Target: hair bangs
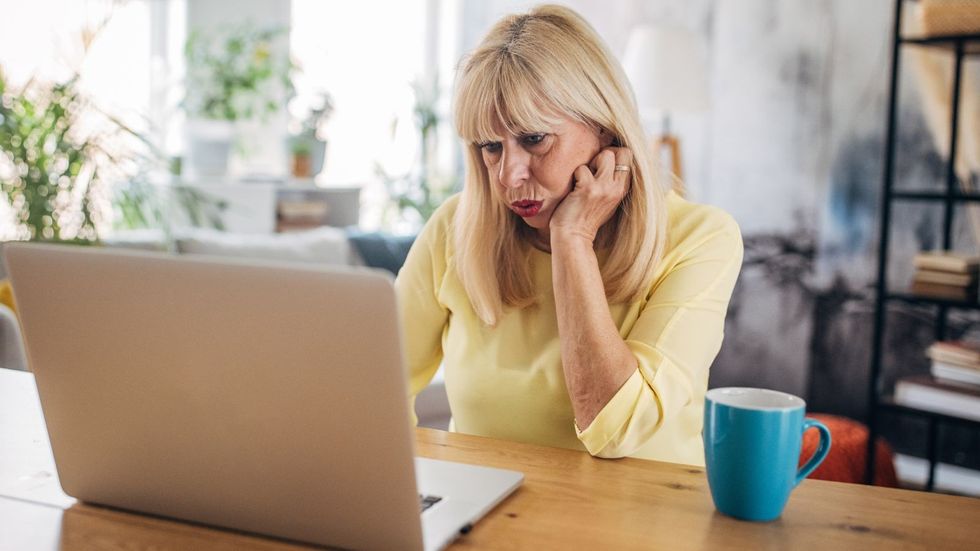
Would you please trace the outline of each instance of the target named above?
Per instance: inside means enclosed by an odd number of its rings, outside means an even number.
[[[564,110],[555,104],[544,89],[543,81],[538,74],[515,56],[509,55],[502,61],[498,79],[499,92],[494,108],[505,130],[513,136],[546,131],[560,124],[561,115]]]
[[[519,135],[547,131],[560,123],[562,109],[551,100],[536,75],[513,56],[502,52],[495,52],[493,59],[471,60],[471,66],[467,68],[465,80],[459,86],[455,107],[458,135],[470,144],[502,140],[501,130],[512,135]],[[574,112],[565,115],[575,117]]]
[[[491,76],[500,70],[494,67],[491,59],[476,60],[470,59],[464,78],[460,83],[457,92],[455,106],[455,116],[458,135],[465,141],[471,143],[479,143],[491,141],[498,141],[500,137],[496,129],[498,118],[495,107],[500,92],[497,80]]]

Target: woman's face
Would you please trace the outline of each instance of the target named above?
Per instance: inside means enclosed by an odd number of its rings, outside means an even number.
[[[500,200],[530,226],[546,236],[551,217],[556,207],[572,189],[574,172],[577,167],[588,164],[599,152],[602,146],[599,132],[585,124],[563,117],[560,123],[549,130],[516,136],[507,134],[500,123],[495,129],[497,134],[505,136],[504,140],[479,144],[484,164],[487,168],[491,184]]]

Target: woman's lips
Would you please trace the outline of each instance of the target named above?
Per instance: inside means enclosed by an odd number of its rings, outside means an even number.
[[[512,210],[520,216],[526,218],[535,216],[541,209],[543,201],[524,200],[512,202],[511,205]]]

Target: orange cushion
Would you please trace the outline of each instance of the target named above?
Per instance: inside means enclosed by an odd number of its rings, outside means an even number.
[[[832,439],[831,450],[823,462],[808,478],[843,482],[864,483],[865,475],[868,429],[861,423],[844,417],[825,414],[811,414],[807,416],[818,420],[827,426],[830,431]],[[874,484],[879,486],[898,487],[892,450],[884,440],[879,438],[876,444],[875,463],[875,477]],[[813,455],[819,443],[819,433],[815,430],[809,430],[804,434],[800,463],[801,465]]]

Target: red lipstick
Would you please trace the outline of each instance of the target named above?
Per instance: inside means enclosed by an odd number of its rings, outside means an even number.
[[[543,204],[543,201],[523,200],[512,202],[511,205],[512,210],[520,216],[526,218],[535,216],[540,211]]]

